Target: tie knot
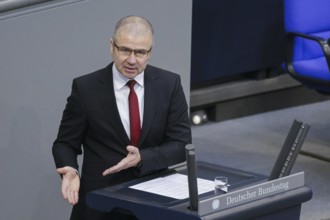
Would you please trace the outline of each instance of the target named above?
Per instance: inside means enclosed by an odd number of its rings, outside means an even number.
[[[127,82],[127,84],[131,90],[132,88],[133,90],[135,83],[136,85],[136,81],[134,80],[130,80]]]

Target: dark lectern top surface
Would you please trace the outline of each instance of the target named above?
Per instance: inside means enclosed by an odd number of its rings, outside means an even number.
[[[133,185],[153,179],[158,177],[162,177],[176,173],[186,174],[186,170],[184,166],[176,170],[168,170],[164,172],[154,175],[148,176],[142,178],[118,185],[109,187],[103,189],[103,193],[105,193],[112,196],[130,201],[142,203],[144,202],[150,204],[158,205],[166,207],[171,207],[179,204],[188,202],[188,199],[181,200],[151,193],[130,188],[129,187]],[[245,187],[248,185],[257,183],[267,179],[267,177],[262,175],[217,165],[211,164],[204,162],[196,162],[197,174],[198,178],[213,180],[215,176],[220,176],[220,175],[228,177],[228,182],[230,185],[230,190],[237,189],[241,187]],[[199,195],[200,198],[207,196],[215,195],[213,191]]]

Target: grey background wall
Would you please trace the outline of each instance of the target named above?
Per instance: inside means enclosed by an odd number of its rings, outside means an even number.
[[[152,22],[156,31],[156,37],[155,46],[151,60],[151,64],[179,73],[182,77],[182,83],[189,102],[191,25],[191,12],[192,4],[190,0],[173,1],[165,0],[87,0],[47,9],[43,7],[30,13],[17,13],[18,16],[0,16],[0,193],[0,218],[8,220],[27,219],[68,219],[71,208],[62,198],[60,191],[60,179],[56,174],[51,152],[52,143],[55,138],[67,96],[69,95],[71,83],[73,78],[106,66],[111,60],[109,52],[109,39],[116,21],[125,15],[136,14],[145,16]]]

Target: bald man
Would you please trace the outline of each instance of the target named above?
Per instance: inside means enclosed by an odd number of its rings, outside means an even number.
[[[185,145],[191,143],[191,132],[187,104],[179,75],[150,65],[148,63],[153,49],[154,31],[150,22],[143,17],[135,16],[128,16],[121,19],[117,24],[110,42],[110,49],[113,61],[106,67],[89,74],[73,79],[72,90],[64,110],[57,137],[54,142],[52,150],[58,174],[62,176],[62,195],[73,207],[70,220],[136,219],[134,217],[115,212],[105,213],[94,210],[88,207],[85,201],[85,197],[87,192],[132,180],[151,173],[158,172],[185,160]],[[133,88],[136,95],[138,108],[134,111],[139,117],[140,130],[136,138],[131,130],[131,123],[129,105],[129,98],[130,89],[128,82],[134,80]],[[83,162],[80,176],[77,157],[83,153]]]

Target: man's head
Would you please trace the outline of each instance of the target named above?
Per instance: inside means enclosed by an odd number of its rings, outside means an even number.
[[[150,22],[143,17],[135,16],[128,16],[121,19],[116,25],[113,37],[111,39],[111,52],[114,63],[119,72],[128,78],[133,78],[144,70],[148,62],[151,55],[151,51],[153,44],[153,37],[154,33],[153,28]]]

